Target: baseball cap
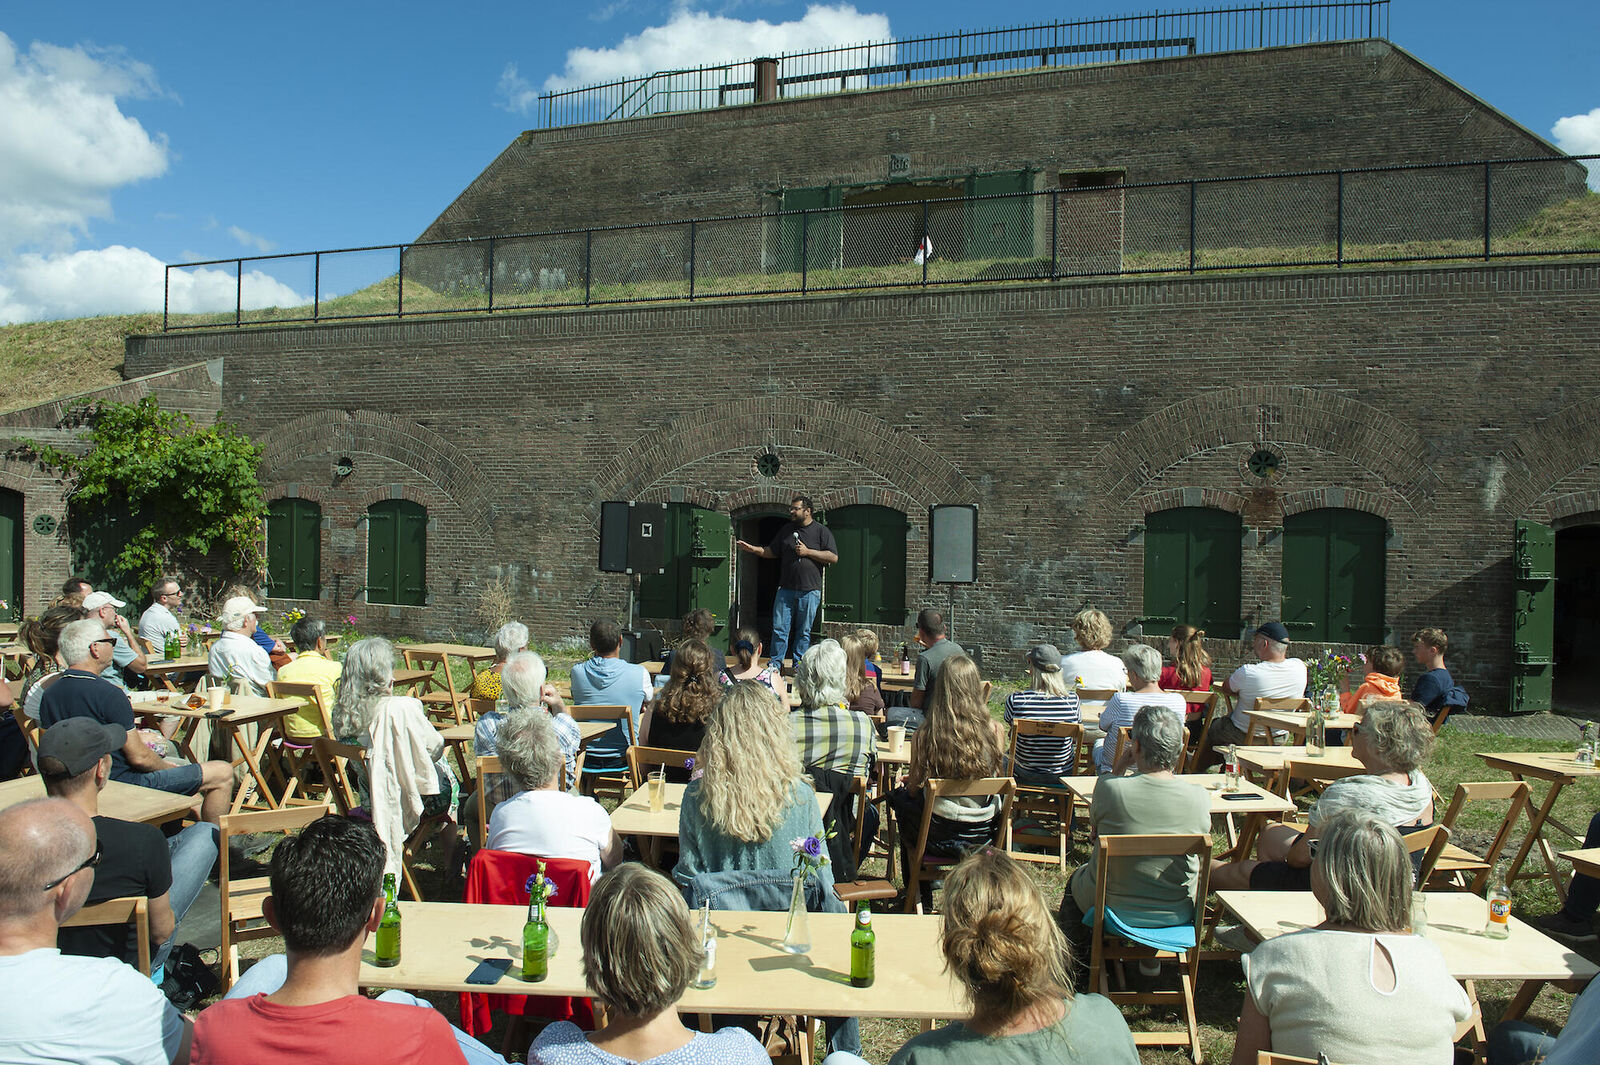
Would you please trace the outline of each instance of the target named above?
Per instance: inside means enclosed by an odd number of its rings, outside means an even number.
[[[1255,635],[1260,635],[1276,642],[1286,643],[1290,642],[1290,636],[1288,631],[1282,623],[1277,621],[1271,621],[1262,624],[1255,631]]]
[[[255,604],[253,600],[246,596],[235,596],[226,600],[218,616],[218,623],[227,628],[249,614],[269,611],[267,606]]]
[[[95,611],[108,604],[120,609],[126,606],[125,602],[116,598],[108,592],[100,591],[95,591],[84,598],[83,609],[90,611]]]
[[[38,757],[42,766],[45,759],[53,759],[64,766],[68,776],[77,776],[94,767],[103,756],[122,749],[126,742],[128,730],[119,725],[104,723],[89,717],[81,716],[63,719],[44,731],[38,745]]]
[[[1028,662],[1036,668],[1049,672],[1059,671],[1061,667],[1061,654],[1056,646],[1051,644],[1040,644],[1031,649],[1026,656]]]

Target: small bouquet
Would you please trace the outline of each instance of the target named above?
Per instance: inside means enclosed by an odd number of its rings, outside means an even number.
[[[794,854],[793,876],[802,877],[810,875],[829,863],[829,858],[827,854],[826,841],[837,835],[837,828],[829,826],[822,833],[794,839],[791,843],[791,848]]]
[[[692,756],[685,759],[684,768],[689,771],[691,781],[699,779],[703,776],[704,769],[696,769],[696,758]]]
[[[1348,673],[1359,665],[1366,666],[1367,660],[1365,653],[1352,656],[1337,653],[1331,650],[1324,650],[1323,655],[1308,661],[1308,696],[1314,699],[1328,691],[1339,692],[1344,686]]]
[[[528,877],[524,886],[530,897],[530,905],[537,904],[546,904],[558,894],[558,888],[554,881],[544,875],[546,866],[545,861],[539,861],[536,872]]]
[[[305,611],[299,608],[290,608],[280,613],[279,617],[285,631],[289,631],[299,621],[305,617]]]

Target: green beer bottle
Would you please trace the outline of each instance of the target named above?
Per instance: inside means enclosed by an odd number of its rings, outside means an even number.
[[[399,963],[401,955],[401,916],[397,903],[396,876],[392,873],[385,873],[384,880],[385,906],[376,935],[374,964],[381,967],[392,967]]]
[[[851,936],[851,984],[856,987],[867,987],[873,984],[875,977],[875,934],[871,926],[871,912],[867,900],[859,900],[855,926]]]
[[[523,949],[522,976],[525,981],[540,982],[548,977],[549,928],[546,920],[545,903],[540,893],[536,892],[530,900],[528,915],[523,931]]]

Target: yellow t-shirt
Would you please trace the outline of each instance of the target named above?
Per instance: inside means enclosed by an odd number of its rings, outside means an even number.
[[[298,653],[295,659],[277,671],[277,680],[298,683],[313,683],[319,686],[324,705],[331,713],[334,701],[334,686],[342,672],[342,665],[314,651]],[[291,739],[309,739],[322,735],[322,724],[316,707],[303,699],[304,709],[284,716],[285,726]]]

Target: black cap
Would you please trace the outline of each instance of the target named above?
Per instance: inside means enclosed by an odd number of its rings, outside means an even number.
[[[66,775],[75,777],[93,768],[103,756],[122,749],[126,742],[128,730],[118,725],[105,723],[83,715],[62,720],[44,730],[38,745],[38,755],[41,765],[45,759],[52,759],[65,767]]]
[[[1290,638],[1287,628],[1279,621],[1270,621],[1259,626],[1255,631],[1255,635],[1261,635],[1275,642],[1290,643]]]

